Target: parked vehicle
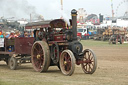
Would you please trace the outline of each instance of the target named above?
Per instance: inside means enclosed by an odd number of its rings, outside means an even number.
[[[123,43],[125,39],[125,37],[126,31],[118,29],[114,29],[112,30],[113,34],[110,38],[109,40],[109,44],[118,44],[118,41],[120,44],[124,44]]]
[[[89,39],[88,29],[86,28],[77,28],[77,35],[78,39],[81,39],[79,40],[84,39],[86,39],[84,40]]]

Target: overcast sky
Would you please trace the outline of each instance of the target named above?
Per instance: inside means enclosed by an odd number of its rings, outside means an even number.
[[[49,19],[60,18],[61,16],[61,5],[60,1],[62,0],[0,0],[0,6],[1,4],[0,9],[1,9],[0,12],[0,16],[9,17],[14,17],[25,18],[29,18],[29,14],[31,13],[33,15],[38,14],[36,15],[41,15],[45,18],[43,19]],[[70,18],[70,13],[72,9],[76,9],[83,8],[86,10],[87,14],[91,14],[91,13],[99,15],[98,14],[100,13],[106,16],[112,16],[111,9],[111,0],[63,0],[63,11],[64,9],[63,13],[66,18]],[[127,1],[126,3],[121,4],[124,0],[113,0],[113,6],[115,14],[115,17],[118,13],[118,16],[122,16],[127,9],[128,11],[128,6],[128,0],[125,0],[126,1]],[[117,14],[116,15],[117,6],[118,8]],[[9,8],[6,7],[9,6]],[[11,3],[12,5],[9,4]],[[27,8],[24,7],[26,6]],[[2,2],[4,3],[1,3]],[[22,9],[23,8],[25,9]],[[13,9],[15,10],[12,10]]]

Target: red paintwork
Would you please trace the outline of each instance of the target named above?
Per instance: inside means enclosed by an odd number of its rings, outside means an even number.
[[[83,63],[91,63],[93,61],[89,60],[76,60],[76,64],[79,65]]]
[[[31,54],[31,49],[34,42],[34,38],[32,37],[22,37],[20,38],[15,38],[15,50],[16,54]]]
[[[81,33],[77,33],[77,37],[78,35],[81,39],[82,38],[82,34]]]
[[[63,35],[61,34],[57,35],[54,35],[54,41],[63,41]]]

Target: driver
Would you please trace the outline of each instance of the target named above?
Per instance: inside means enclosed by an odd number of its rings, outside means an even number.
[[[43,28],[40,28],[39,33],[38,31],[38,36],[39,40],[42,40],[44,36],[44,32]]]

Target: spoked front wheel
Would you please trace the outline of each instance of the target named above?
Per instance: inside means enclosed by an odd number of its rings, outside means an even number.
[[[61,53],[60,60],[60,68],[63,74],[67,76],[71,76],[74,72],[75,68],[75,58],[73,54],[70,50],[65,50]]]
[[[86,49],[85,51],[84,49],[84,54],[83,63],[81,64],[82,70],[83,68],[84,73],[89,74],[93,74],[95,71],[97,67],[97,60],[96,56],[92,50],[88,49]]]

